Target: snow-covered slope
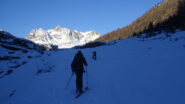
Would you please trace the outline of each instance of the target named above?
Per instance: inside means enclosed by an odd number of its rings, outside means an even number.
[[[25,39],[21,39],[14,36],[7,32],[1,30],[0,33],[0,79],[5,77],[11,74],[15,71],[20,67],[25,64],[29,62],[27,61],[32,58],[35,58],[39,56],[43,53],[44,49],[43,47],[36,44],[30,41]]]
[[[63,28],[59,26],[58,26],[53,29],[48,30],[44,30],[40,28],[32,31],[28,34],[27,39],[28,39],[36,43],[44,45],[48,47],[49,48],[51,48],[51,45],[56,45],[60,48],[71,48],[78,45],[82,45],[94,40],[99,37],[100,37],[100,34],[94,31],[83,32],[79,32],[75,30],[71,30],[66,28]]]
[[[40,58],[30,60],[29,63],[21,67],[14,73],[7,77],[0,79],[0,104],[185,104],[185,55],[185,32],[178,31],[178,32],[170,37],[164,37],[164,34],[159,35],[151,38],[145,39],[135,37],[123,40],[117,41],[117,43],[113,45],[108,45],[91,49],[83,49],[82,51],[87,60],[88,64],[89,64],[87,68],[89,83],[89,90],[78,99],[74,99],[75,87],[75,78],[74,76],[67,90],[64,89],[71,74],[70,64],[77,50],[73,49],[57,51],[46,52],[44,56]],[[92,52],[97,51],[97,61],[92,60]],[[84,86],[87,86],[86,81],[87,77],[84,73]],[[39,70],[42,70],[40,74],[38,74]]]

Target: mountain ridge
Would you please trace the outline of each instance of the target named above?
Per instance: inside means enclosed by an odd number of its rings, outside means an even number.
[[[36,29],[31,31],[26,38],[38,44],[40,44],[44,45],[50,49],[52,45],[58,46],[58,48],[72,48],[72,47],[85,44],[91,41],[93,41],[97,38],[100,37],[100,34],[95,31],[79,32],[77,30],[73,30],[59,26],[57,26],[53,29],[45,30],[41,28]]]
[[[142,16],[126,27],[120,28],[116,30],[106,34],[95,40],[96,41],[109,41],[118,40],[134,36],[145,33],[148,33],[148,36],[153,36],[163,32],[169,33],[170,32],[174,32],[178,29],[180,29],[185,30],[185,19],[184,21],[185,15],[185,0],[165,0],[156,5]]]
[[[9,33],[3,30],[1,30],[0,33],[0,67],[0,79],[6,77],[11,74],[15,71],[20,67],[28,63],[28,60],[42,56],[44,54],[45,48],[43,46],[36,44],[35,43],[28,40],[16,37]]]

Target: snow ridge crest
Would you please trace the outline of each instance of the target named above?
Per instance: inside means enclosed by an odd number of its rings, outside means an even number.
[[[55,45],[62,49],[63,48],[71,48],[75,46],[82,45],[94,40],[100,37],[100,34],[95,31],[79,32],[77,30],[73,30],[59,26],[57,26],[53,29],[45,30],[41,28],[36,29],[31,31],[26,38],[38,44],[44,45],[45,46],[49,48],[51,48],[51,45]]]

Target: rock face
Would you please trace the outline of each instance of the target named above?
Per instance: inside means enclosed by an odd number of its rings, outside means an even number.
[[[100,34],[95,31],[82,32],[78,32],[78,31],[65,28],[61,27],[62,26],[58,26],[53,29],[45,30],[44,30],[40,28],[32,31],[28,34],[27,39],[32,41],[38,44],[41,44],[49,48],[51,48],[54,44],[54,46],[58,46],[58,48],[71,48],[75,46],[82,45],[94,40],[100,37]]]
[[[2,47],[14,50],[19,50],[23,51],[25,50],[27,51],[32,50],[36,51],[40,53],[45,50],[44,46],[36,44],[33,42],[29,40],[16,37],[9,33],[5,31],[1,30],[0,31],[0,48]]]

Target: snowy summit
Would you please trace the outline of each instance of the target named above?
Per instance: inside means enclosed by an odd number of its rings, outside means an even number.
[[[75,31],[77,30],[73,30],[66,28],[64,28],[60,26],[58,26],[53,29],[45,30],[40,28],[32,31],[28,34],[27,39],[32,41],[38,44],[40,44],[44,45],[49,48],[51,48],[51,45],[55,45],[59,47],[57,48],[71,48],[75,46],[82,45],[94,40],[100,37],[100,34],[95,31],[81,32]]]

